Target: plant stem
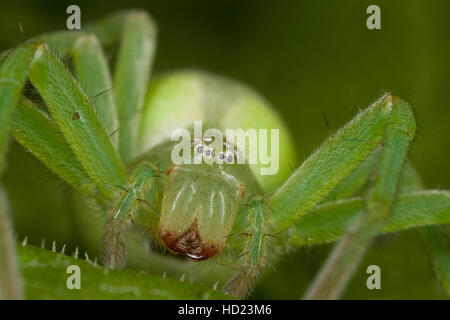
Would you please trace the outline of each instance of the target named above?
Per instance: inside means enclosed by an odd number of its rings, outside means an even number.
[[[15,242],[13,238],[13,231],[9,215],[6,195],[1,188],[0,191],[0,299],[23,299],[19,273],[17,265],[15,246]]]

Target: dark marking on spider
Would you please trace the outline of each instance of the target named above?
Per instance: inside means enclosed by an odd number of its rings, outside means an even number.
[[[72,120],[79,120],[80,118],[80,114],[78,112],[74,112],[72,116]]]
[[[176,169],[176,165],[175,164],[171,164],[168,168],[166,172],[167,177],[168,176]]]
[[[194,221],[190,227],[184,232],[180,234],[161,227],[158,231],[159,236],[170,250],[175,253],[180,253],[186,255],[190,259],[194,261],[200,261],[209,259],[221,251],[222,248],[220,244],[216,243],[203,241],[200,236],[197,225],[197,221]]]
[[[246,186],[244,184],[240,184],[238,188],[238,195],[241,197],[239,198],[244,198],[246,193]]]

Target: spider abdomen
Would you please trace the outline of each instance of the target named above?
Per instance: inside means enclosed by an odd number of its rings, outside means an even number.
[[[267,130],[270,137],[272,129],[278,130],[279,134],[278,150],[272,150],[271,158],[277,157],[277,169],[271,174],[262,174],[261,169],[267,167],[268,163],[263,163],[259,156],[261,140],[258,135],[258,144],[247,143],[245,150],[239,150],[246,155],[253,151],[257,156],[257,161],[249,164],[253,173],[266,194],[271,193],[290,175],[290,167],[296,166],[297,162],[292,140],[287,128],[278,115],[262,97],[249,88],[237,82],[221,77],[198,71],[180,71],[154,78],[150,84],[145,105],[141,117],[138,135],[137,148],[137,153],[142,154],[169,139],[174,131],[179,128],[192,129],[195,121],[202,121],[203,132],[209,128],[215,128],[221,130],[225,137],[227,129],[252,130],[258,134],[262,130]],[[271,151],[270,138],[268,138],[268,150]]]

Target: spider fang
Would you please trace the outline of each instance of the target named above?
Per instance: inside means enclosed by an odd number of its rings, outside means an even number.
[[[219,244],[211,243],[207,243],[201,239],[198,230],[196,220],[185,232],[180,235],[168,230],[162,229],[159,230],[159,235],[162,240],[169,249],[174,252],[184,254],[190,259],[194,261],[199,261],[209,259],[221,250],[221,246]]]

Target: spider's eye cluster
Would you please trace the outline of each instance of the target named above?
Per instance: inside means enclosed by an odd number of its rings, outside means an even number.
[[[212,159],[216,157],[222,163],[230,164],[235,163],[235,158],[236,160],[240,157],[238,151],[233,148],[229,143],[223,142],[220,149],[220,143],[216,143],[213,137],[207,137],[202,140],[197,139],[193,139],[191,144],[196,155],[203,155],[204,158],[208,159]]]
[[[220,152],[219,155],[219,159],[223,160],[224,162],[229,163],[229,164],[234,162],[234,157],[235,159],[234,153],[231,151],[227,151],[225,152]]]

